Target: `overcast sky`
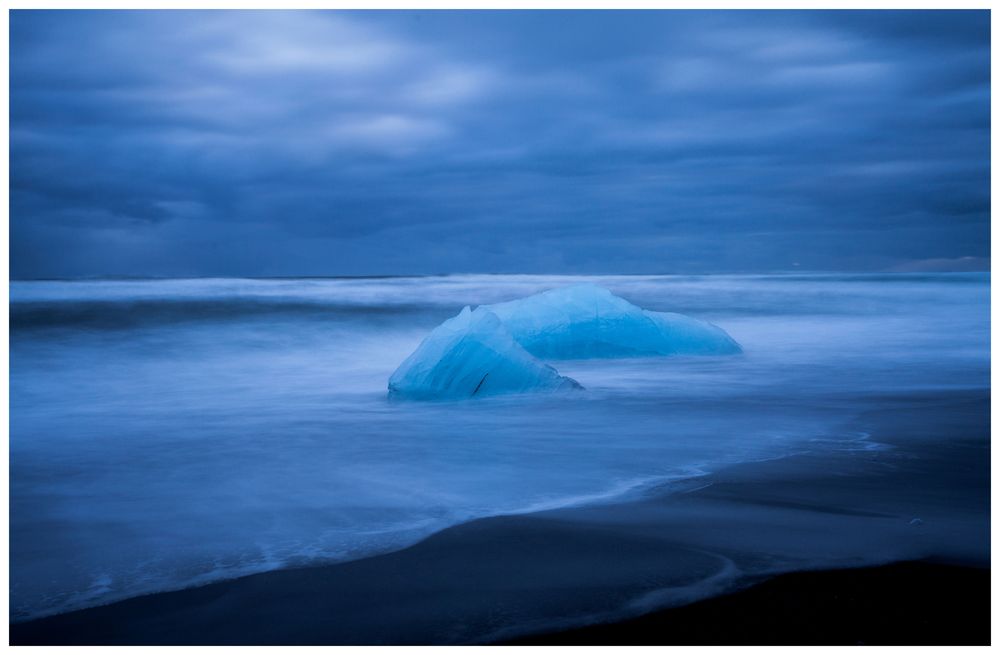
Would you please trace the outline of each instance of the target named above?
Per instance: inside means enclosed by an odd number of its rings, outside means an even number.
[[[989,267],[990,38],[988,12],[13,12],[11,16],[11,273],[14,278],[114,275],[347,275],[466,272],[645,273],[798,270],[927,270]]]

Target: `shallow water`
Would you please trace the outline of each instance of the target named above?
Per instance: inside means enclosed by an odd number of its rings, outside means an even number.
[[[657,277],[448,276],[423,278],[17,282],[11,284],[11,615],[17,620],[279,567],[352,558],[403,546],[448,525],[475,517],[597,502],[743,462],[812,450],[878,447],[848,425],[877,394],[986,389],[989,385],[989,274]],[[686,313],[723,326],[745,349],[743,356],[555,362],[556,367],[588,388],[582,394],[427,404],[387,402],[386,379],[429,330],[467,305],[493,303],[586,279],[648,309]]]

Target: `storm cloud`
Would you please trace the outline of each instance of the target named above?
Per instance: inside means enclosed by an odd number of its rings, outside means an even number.
[[[335,275],[470,272],[708,272],[790,270],[939,270],[988,267],[990,216],[990,37],[988,11],[694,12],[12,11],[11,17],[10,234],[12,278],[114,275]]]

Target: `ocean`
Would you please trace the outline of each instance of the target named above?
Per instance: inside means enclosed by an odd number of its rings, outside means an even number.
[[[19,621],[264,571],[357,559],[405,547],[445,528],[478,518],[611,503],[651,493],[684,493],[727,466],[806,455],[815,458],[893,448],[859,427],[856,419],[883,398],[990,391],[989,273],[945,274],[810,274],[681,276],[583,276],[473,275],[367,278],[18,281],[10,284],[10,550],[11,620]],[[683,313],[718,324],[743,346],[743,355],[553,362],[559,372],[581,382],[585,392],[438,402],[388,401],[387,378],[430,330],[468,305],[495,303],[578,282],[596,283],[646,309]],[[884,512],[887,501],[877,490],[863,501]],[[959,514],[969,498],[957,494],[951,501]],[[809,566],[809,548],[796,555]]]

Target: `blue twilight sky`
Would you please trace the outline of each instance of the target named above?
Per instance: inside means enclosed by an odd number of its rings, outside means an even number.
[[[989,268],[990,33],[988,12],[593,12],[131,12],[13,11],[11,17],[10,273],[14,278],[113,275],[335,275],[470,272],[634,273],[799,270],[961,270]]]

